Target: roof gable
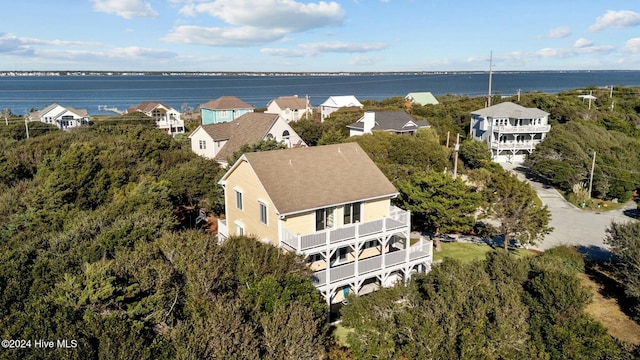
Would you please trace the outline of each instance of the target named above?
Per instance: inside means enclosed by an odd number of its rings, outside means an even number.
[[[543,117],[548,116],[548,113],[536,108],[527,108],[511,102],[505,102],[482,109],[474,111],[470,114],[475,114],[487,118],[504,118],[527,119]]]
[[[375,120],[375,124],[372,130],[382,130],[400,132],[416,131],[419,128],[430,127],[429,123],[423,120],[419,121],[414,120],[410,115],[403,111],[387,111],[383,112],[374,112]],[[364,130],[364,116],[358,120],[358,121],[347,126],[349,128],[360,130]]]
[[[350,107],[354,106],[363,107],[363,106],[358,100],[355,96],[350,95],[348,96],[332,96],[327,99],[321,106],[338,107]]]
[[[424,105],[431,104],[435,105],[439,104],[438,100],[435,98],[431,92],[411,92],[404,98],[409,99],[416,103],[420,105]]]
[[[199,106],[203,109],[220,110],[247,109],[255,109],[255,107],[251,105],[246,103],[240,99],[234,96],[222,96],[217,99],[213,100]]]
[[[280,97],[276,99],[271,100],[270,104],[275,103],[281,110],[290,109],[305,109],[309,106],[306,98],[300,98],[296,96],[290,96],[288,97]]]
[[[130,113],[138,111],[145,113],[149,113],[156,109],[157,108],[163,108],[168,111],[172,110],[176,110],[169,106],[164,104],[160,102],[154,101],[149,101],[145,102],[142,102],[136,105],[133,105],[129,107],[125,112]]]
[[[232,121],[228,122],[203,125],[200,127],[215,141],[229,140],[216,155],[214,159],[220,161],[224,161],[231,156],[245,144],[253,144],[263,140],[275,122],[278,120],[279,116],[275,114],[267,114],[263,113],[249,112]]]
[[[356,142],[331,145],[251,153],[246,154],[223,176],[222,181],[227,179],[241,161],[246,161],[253,169],[277,210],[279,214],[290,214],[335,205],[375,198],[390,197],[397,194],[397,190]]]

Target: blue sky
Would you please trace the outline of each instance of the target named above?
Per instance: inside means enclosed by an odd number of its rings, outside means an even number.
[[[267,0],[1,0],[3,17],[0,26],[0,71],[23,70],[198,71],[286,71],[297,72],[330,71],[437,71],[488,70],[490,51],[493,55],[493,70],[600,70],[617,69],[640,70],[640,2],[636,0],[552,0],[523,1],[437,0],[345,0],[341,1]]]

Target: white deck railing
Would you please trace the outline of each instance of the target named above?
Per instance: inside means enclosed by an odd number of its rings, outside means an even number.
[[[410,225],[409,212],[392,206],[388,217],[368,222],[352,224],[337,228],[324,230],[302,235],[292,233],[286,229],[282,229],[281,242],[287,249],[298,252],[302,252],[319,247],[329,245],[334,245],[359,238],[371,236],[389,231],[403,230],[404,228],[409,229]]]
[[[494,127],[494,131],[498,131],[501,133],[536,133],[549,132],[551,125],[534,125],[518,126],[505,125],[499,126]]]
[[[531,140],[529,141],[513,141],[499,142],[495,141],[490,144],[492,149],[532,149],[542,142],[542,140]]]
[[[366,277],[374,276],[378,272],[390,272],[426,262],[432,255],[431,251],[432,241],[426,241],[424,245],[424,251],[418,249],[418,247],[412,247],[407,250],[400,250],[384,254],[384,267],[382,263],[383,255],[378,255],[360,260],[356,262],[351,262],[341,265],[321,270],[314,272],[313,277],[314,284],[318,287],[322,287],[327,285],[327,273],[331,274],[329,283],[333,284],[343,281],[347,281],[353,278],[365,276]]]

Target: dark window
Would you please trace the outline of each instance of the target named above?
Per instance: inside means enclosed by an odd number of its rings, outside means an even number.
[[[354,202],[356,203],[346,204],[344,207],[343,224],[349,224],[359,222],[361,221],[361,202]]]

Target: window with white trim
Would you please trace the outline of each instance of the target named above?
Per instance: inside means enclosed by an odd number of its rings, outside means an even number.
[[[236,208],[240,210],[243,210],[243,196],[242,192],[238,191],[239,190],[234,190],[235,192],[236,204]]]
[[[199,140],[199,149],[203,149],[202,150],[206,149],[206,141],[204,140]]]
[[[343,215],[343,224],[348,224],[357,223],[361,221],[361,212],[362,202],[354,202],[356,203],[345,204],[343,210],[344,210]]]
[[[259,206],[260,220],[261,223],[267,225],[267,207],[265,203],[261,202],[259,202]]]
[[[325,208],[316,210],[316,231],[328,229],[334,227],[334,213],[335,207],[331,207],[329,208]]]
[[[236,225],[236,235],[239,236],[243,236],[244,234],[244,228],[241,226],[237,224]]]

